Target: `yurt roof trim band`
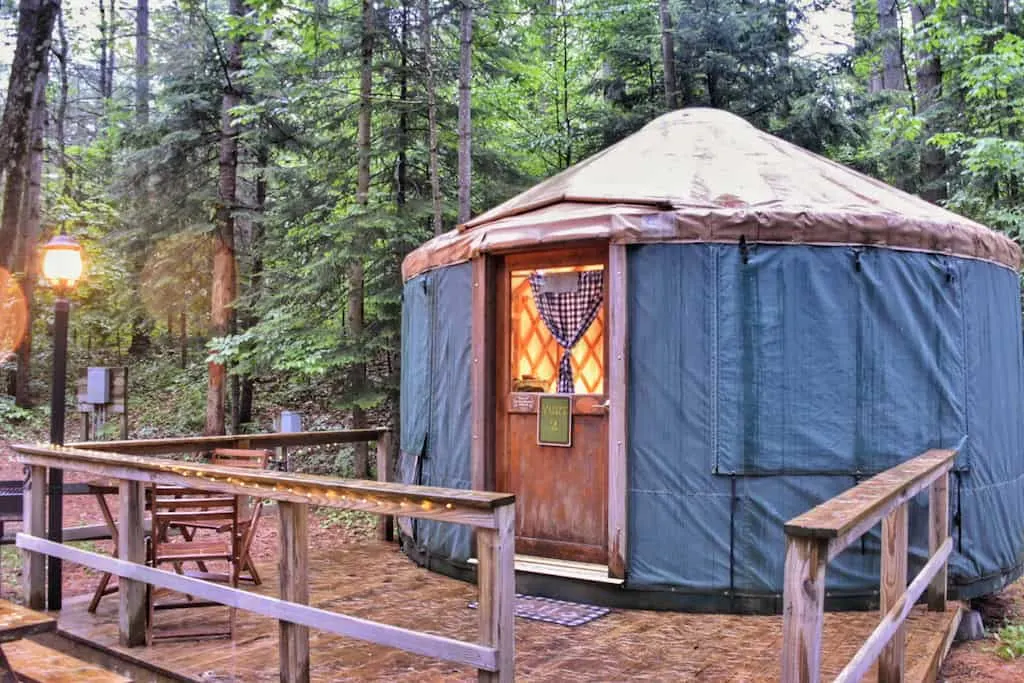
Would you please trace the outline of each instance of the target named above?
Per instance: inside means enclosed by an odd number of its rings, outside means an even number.
[[[464,262],[480,254],[536,247],[563,245],[581,241],[602,240],[626,244],[665,242],[739,243],[741,238],[749,244],[803,244],[823,246],[862,246],[953,255],[992,262],[1015,271],[1020,268],[1020,248],[1006,237],[985,228],[975,231],[964,230],[962,224],[939,223],[926,219],[911,220],[899,215],[826,213],[811,210],[767,213],[755,210],[652,211],[650,206],[565,203],[499,220],[483,228],[460,232],[452,231],[431,240],[409,254],[403,262],[403,278],[407,280],[430,269]]]

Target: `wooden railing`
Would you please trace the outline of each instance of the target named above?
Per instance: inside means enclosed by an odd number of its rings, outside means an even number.
[[[24,532],[17,535],[17,546],[23,550],[23,580],[26,599],[31,607],[41,608],[45,581],[44,560],[47,555],[120,576],[119,633],[123,646],[145,644],[146,584],[166,588],[280,620],[280,680],[290,682],[309,681],[309,627],[476,667],[481,681],[511,681],[514,673],[514,495],[250,470],[50,445],[14,445],[15,457],[29,467],[24,500]],[[308,547],[308,508],[310,504],[470,525],[477,529],[479,624],[478,642],[471,643],[366,620],[309,606]],[[280,599],[273,598],[145,566],[143,512],[145,483],[173,485],[275,500],[279,507],[280,541]],[[118,559],[46,540],[44,531],[46,468],[56,468],[119,480]],[[273,435],[258,435],[252,445],[267,445]],[[132,450],[164,447],[142,442]]]
[[[882,620],[838,677],[836,681],[860,681],[877,659],[879,682],[903,681],[905,630],[902,625],[925,589],[929,610],[946,610],[947,564],[953,545],[949,536],[948,479],[957,451],[931,450],[873,477],[787,523],[784,592],[784,628],[782,652],[782,679],[785,683],[819,681],[826,567],[828,562],[881,521],[882,525],[880,597]],[[929,559],[911,583],[907,585],[908,527],[907,502],[927,487],[929,504]]]
[[[338,430],[207,436],[178,437],[151,439],[79,442],[70,445],[81,449],[133,455],[159,455],[209,452],[216,448],[237,448],[276,449],[279,461],[287,462],[287,450],[291,448],[376,441],[376,468],[378,481],[392,481],[393,477],[391,446],[391,433],[388,429],[375,427],[356,430]],[[392,540],[394,523],[392,516],[380,515],[377,526],[377,538],[383,540]]]

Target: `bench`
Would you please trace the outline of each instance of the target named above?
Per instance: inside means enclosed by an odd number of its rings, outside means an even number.
[[[30,683],[128,683],[131,679],[29,640],[23,640],[4,644],[4,652],[19,681]]]

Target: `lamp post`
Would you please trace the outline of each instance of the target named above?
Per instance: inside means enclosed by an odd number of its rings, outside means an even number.
[[[82,273],[82,261],[81,248],[72,238],[66,235],[62,229],[61,234],[54,236],[43,248],[42,273],[56,294],[55,305],[53,365],[51,399],[50,442],[56,445],[64,445],[67,348],[69,305],[67,296],[74,287]],[[63,520],[63,470],[50,467],[48,475],[49,485],[48,531],[47,536],[50,541],[62,542]],[[60,558],[48,557],[47,605],[50,610],[61,609],[62,568]]]

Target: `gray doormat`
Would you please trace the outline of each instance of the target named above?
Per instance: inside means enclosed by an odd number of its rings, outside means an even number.
[[[515,615],[522,618],[557,624],[570,627],[575,627],[585,624],[609,613],[611,609],[585,604],[566,601],[544,597],[516,594]],[[478,602],[474,601],[469,604],[469,608],[477,610]]]

